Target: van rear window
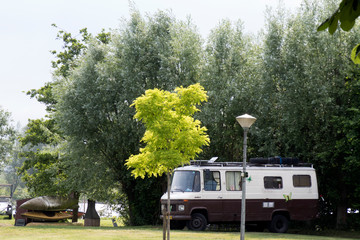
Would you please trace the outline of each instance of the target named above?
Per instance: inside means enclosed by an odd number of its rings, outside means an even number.
[[[282,189],[283,187],[282,178],[277,176],[268,176],[264,177],[264,185],[265,189]]]
[[[310,175],[293,175],[293,186],[296,187],[311,187],[311,179]]]

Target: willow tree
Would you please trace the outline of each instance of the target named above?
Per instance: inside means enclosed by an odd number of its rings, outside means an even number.
[[[112,33],[109,44],[98,43],[92,39],[85,53],[78,61],[78,66],[73,68],[67,81],[63,82],[56,90],[58,98],[56,120],[67,139],[69,150],[74,160],[66,162],[71,166],[69,174],[70,184],[81,186],[98,201],[110,199],[102,193],[106,190],[109,194],[120,192],[121,196],[113,200],[122,206],[124,211],[121,215],[126,216],[126,224],[133,225],[144,225],[155,224],[159,221],[160,209],[158,202],[164,191],[161,178],[150,178],[145,181],[140,178],[134,179],[125,165],[125,161],[130,155],[139,153],[139,142],[145,131],[141,124],[133,119],[136,110],[128,106],[147,89],[159,88],[165,90],[173,90],[177,85],[186,87],[199,81],[201,66],[201,39],[194,26],[189,22],[182,22],[177,20],[169,14],[161,11],[143,18],[138,11],[133,10],[129,20],[123,20],[119,30]],[[152,189],[151,193],[143,189]]]
[[[263,62],[263,83],[260,90],[261,100],[255,114],[267,117],[257,123],[258,128],[253,133],[256,137],[258,154],[289,156],[296,156],[305,161],[312,162],[317,170],[320,192],[333,208],[337,219],[336,223],[339,228],[346,225],[347,208],[356,208],[359,201],[360,181],[356,172],[360,163],[357,153],[359,148],[354,145],[358,136],[355,129],[359,129],[357,95],[359,88],[359,68],[353,64],[347,55],[351,48],[358,40],[360,32],[356,29],[349,33],[336,32],[333,36],[325,33],[316,32],[316,24],[313,19],[321,19],[328,11],[322,7],[317,1],[306,1],[297,11],[295,15],[290,15],[284,18],[282,12],[278,12],[274,15],[270,15],[265,36]]]
[[[254,105],[252,99],[256,96],[255,92],[256,79],[260,79],[259,74],[261,73],[256,64],[259,60],[256,49],[251,37],[243,33],[243,25],[241,21],[231,22],[227,20],[223,20],[212,30],[207,41],[205,53],[205,59],[206,63],[204,67],[202,83],[207,90],[209,98],[208,103],[204,104],[203,111],[199,114],[199,118],[208,129],[208,134],[212,140],[209,148],[204,149],[204,154],[206,158],[217,156],[226,161],[236,161],[241,157],[241,146],[239,138],[242,134],[235,119],[241,112],[254,112]]]
[[[136,177],[145,178],[146,175],[151,176],[159,176],[165,173],[167,174],[167,192],[168,196],[166,217],[167,219],[167,234],[169,240],[170,218],[170,175],[173,169],[181,165],[186,164],[198,154],[202,151],[201,146],[209,144],[209,138],[206,133],[206,128],[200,126],[201,122],[191,117],[199,111],[196,106],[207,100],[206,90],[199,84],[195,84],[186,88],[180,87],[176,88],[174,93],[167,91],[156,89],[147,90],[144,95],[137,98],[131,106],[135,106],[136,112],[134,118],[143,122],[146,128],[142,141],[146,144],[144,148],[141,148],[139,154],[130,156],[126,163],[127,167],[132,169],[132,174]]]

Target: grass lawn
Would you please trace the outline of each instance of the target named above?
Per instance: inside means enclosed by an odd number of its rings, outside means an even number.
[[[124,240],[133,239],[162,239],[162,228],[158,226],[132,227],[113,227],[112,223],[110,219],[101,219],[101,227],[85,227],[82,225],[74,225],[70,223],[38,225],[28,225],[25,227],[14,227],[14,220],[3,219],[0,215],[0,239],[19,239],[23,240],[30,239],[70,239],[74,240],[87,239],[120,239]],[[270,239],[299,239],[310,240],[353,239],[360,239],[360,232],[356,233],[334,232],[333,233],[329,232],[323,233],[326,235],[332,235],[335,237],[325,236],[291,234],[277,234],[265,232],[261,233],[249,232],[246,233],[246,239],[251,240]],[[170,235],[172,240],[178,240],[195,239],[193,240],[210,239],[239,239],[241,235],[237,232],[218,232],[212,231],[196,232],[185,230],[180,231],[171,231]],[[344,235],[349,238],[336,237]]]

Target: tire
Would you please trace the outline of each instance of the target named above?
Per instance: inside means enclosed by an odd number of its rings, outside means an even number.
[[[207,224],[207,220],[203,214],[199,213],[193,213],[192,216],[191,220],[189,220],[186,224],[189,230],[200,231],[202,231],[206,229]]]
[[[270,224],[270,226],[269,231],[275,233],[283,233],[287,232],[289,225],[289,221],[285,216],[281,215],[275,215],[272,220]]]
[[[269,162],[268,158],[250,158],[250,163],[255,164],[261,164],[259,165],[264,164],[268,164]]]
[[[185,221],[181,221],[171,220],[170,223],[170,229],[173,230],[183,230],[186,224],[186,222]]]

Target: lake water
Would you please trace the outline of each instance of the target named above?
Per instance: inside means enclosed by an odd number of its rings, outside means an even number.
[[[119,217],[120,215],[120,214],[112,209],[110,205],[102,203],[96,203],[95,206],[96,210],[100,217]],[[85,212],[86,214],[87,206],[88,206],[87,201],[79,201],[79,211],[81,212]]]

